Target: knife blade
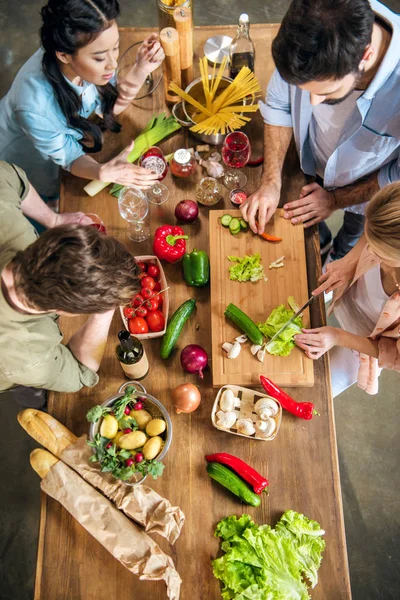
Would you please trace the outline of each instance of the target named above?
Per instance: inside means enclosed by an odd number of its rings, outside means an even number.
[[[307,307],[311,305],[314,300],[317,296],[311,296],[303,306],[290,318],[266,344],[266,348],[274,341],[275,341],[282,332],[293,322],[295,318],[302,314]]]

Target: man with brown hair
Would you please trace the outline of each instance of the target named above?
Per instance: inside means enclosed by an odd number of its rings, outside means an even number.
[[[85,386],[93,387],[98,381],[98,372],[114,311],[120,304],[126,304],[139,287],[137,263],[119,240],[102,235],[96,228],[75,224],[83,218],[83,213],[67,213],[57,216],[48,208],[28,182],[24,173],[16,166],[0,162],[0,267],[1,279],[0,302],[0,391],[14,389],[19,403],[32,405],[42,403],[46,397],[36,390],[52,390],[64,392],[74,392]],[[82,313],[91,315],[86,322],[71,338],[66,346],[61,344],[62,336],[57,323],[59,315],[70,317]],[[50,228],[38,238],[26,215]],[[27,392],[27,386],[37,391]]]

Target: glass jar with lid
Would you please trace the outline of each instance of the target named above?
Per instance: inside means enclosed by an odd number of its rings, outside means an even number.
[[[191,176],[195,172],[197,165],[196,160],[189,150],[185,149],[180,149],[175,152],[173,157],[170,163],[170,169],[172,174],[177,177],[183,178]]]

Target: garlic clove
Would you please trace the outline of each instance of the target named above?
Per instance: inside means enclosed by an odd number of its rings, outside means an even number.
[[[231,349],[233,346],[233,344],[228,342],[225,342],[222,346],[223,350],[224,350],[228,353]]]
[[[255,356],[261,348],[262,346],[255,344],[254,343],[251,347],[251,352],[253,356]]]
[[[236,341],[241,344],[244,343],[246,343],[248,339],[247,336],[248,335],[243,335],[236,337],[235,340]]]
[[[262,421],[260,420],[256,422],[255,428],[256,434],[258,437],[267,438],[271,437],[271,436],[274,432],[276,428],[276,424],[274,420],[275,419],[269,418],[266,420]]]
[[[249,436],[253,435],[255,432],[255,428],[251,419],[239,419],[237,422],[237,431],[242,434]]]
[[[265,357],[265,350],[259,350],[257,353],[257,359],[261,362],[263,362]]]
[[[232,347],[229,351],[227,355],[228,360],[229,359],[233,359],[237,358],[241,351],[241,345],[239,342],[235,341]]]

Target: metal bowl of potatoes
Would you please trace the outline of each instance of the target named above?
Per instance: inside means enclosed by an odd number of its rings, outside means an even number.
[[[143,410],[150,414],[153,419],[163,419],[166,424],[165,431],[160,435],[163,439],[163,446],[159,454],[155,458],[160,462],[166,455],[170,446],[172,437],[172,423],[169,415],[166,409],[161,402],[147,392],[144,386],[139,381],[129,381],[121,385],[116,395],[108,399],[100,405],[104,407],[111,407],[119,399],[124,396],[124,391],[126,387],[133,386],[143,400]],[[95,423],[91,423],[89,429],[89,439],[93,442],[95,434],[99,433],[102,419]],[[146,479],[147,475],[138,474],[136,478],[134,477],[125,483],[132,486],[140,484]],[[138,417],[133,410],[132,416],[136,418]],[[140,424],[138,421],[139,429],[143,429]]]

